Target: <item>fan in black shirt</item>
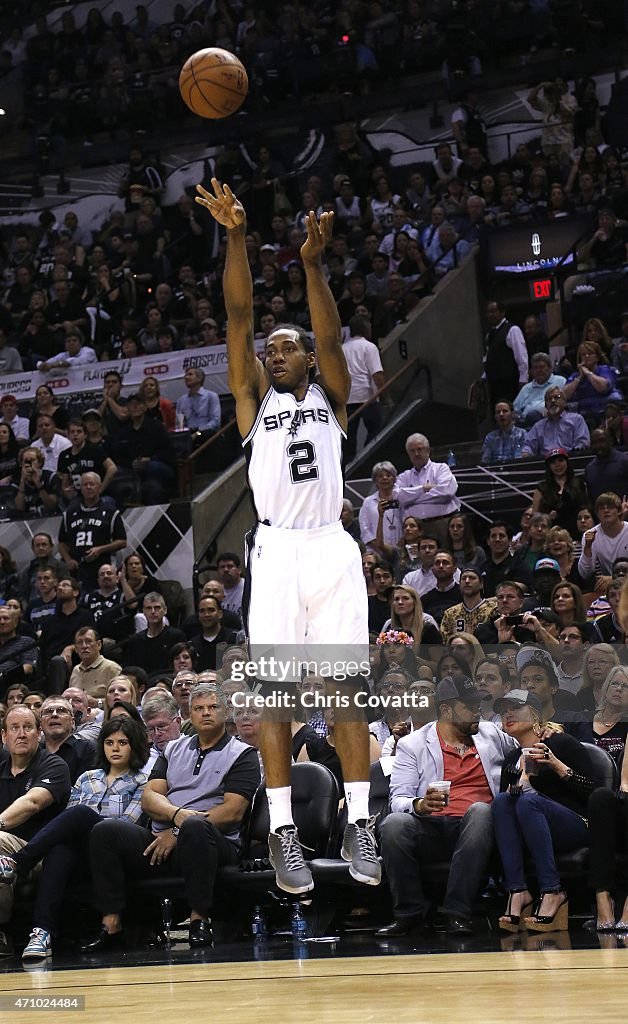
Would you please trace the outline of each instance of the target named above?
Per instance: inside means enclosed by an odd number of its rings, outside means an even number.
[[[133,394],[128,399],[129,420],[121,428],[111,447],[116,464],[124,471],[118,474],[110,489],[116,500],[123,499],[139,478],[142,502],[146,504],[158,504],[166,500],[175,478],[172,462],[172,452],[169,436],[162,424],[146,415],[146,406],[141,394]]]
[[[80,495],[81,479],[82,474],[90,472],[97,473],[102,482],[101,493],[105,492],[117,469],[113,460],[106,455],[104,447],[88,442],[84,423],[79,419],[72,419],[69,424],[68,436],[73,445],[59,454],[57,473],[61,480],[61,489],[64,497],[68,503]]]
[[[124,649],[124,664],[134,664],[141,665],[149,676],[154,672],[167,670],[170,665],[169,653],[174,644],[185,641],[185,635],[181,630],[165,625],[166,603],[161,594],[155,592],[145,595],[143,609],[149,627],[130,639]]]
[[[81,501],[72,503],[64,513],[59,532],[59,550],[70,571],[77,571],[84,584],[90,588],[96,588],[98,571],[101,565],[108,563],[115,552],[127,546],[126,532],[120,511],[112,509],[100,496],[101,485],[100,478],[96,473],[88,472],[81,476]]]

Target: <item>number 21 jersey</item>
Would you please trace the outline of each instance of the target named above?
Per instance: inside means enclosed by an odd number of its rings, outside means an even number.
[[[343,440],[346,436],[335,416],[326,394],[319,384],[311,383],[301,403],[291,392],[280,393],[271,387],[262,401],[255,423],[242,444],[248,459],[248,476],[258,519],[274,527],[286,529],[313,529],[338,522],[342,511],[343,485],[341,461]]]

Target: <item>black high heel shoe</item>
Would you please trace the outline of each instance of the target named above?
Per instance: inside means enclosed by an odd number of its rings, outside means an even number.
[[[530,932],[568,931],[568,900],[566,892],[562,892],[563,899],[552,916],[546,915],[539,915],[538,912],[531,916],[525,918],[525,925]],[[545,895],[559,895],[559,893],[551,892],[549,893],[541,893],[540,897],[539,908]]]
[[[528,928],[524,920],[531,912],[535,902],[531,900],[522,906],[520,914],[516,915],[511,913],[512,897],[522,890],[509,891],[509,896],[505,914],[499,917],[498,924],[500,931],[511,933],[515,933],[520,931],[524,931]]]

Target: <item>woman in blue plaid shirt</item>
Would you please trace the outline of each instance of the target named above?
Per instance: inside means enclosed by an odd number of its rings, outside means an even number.
[[[39,877],[34,914],[35,925],[23,953],[23,960],[42,960],[52,955],[51,934],[56,930],[68,880],[77,866],[88,862],[86,846],[92,827],[103,818],[114,817],[137,823],[141,816],[141,799],[147,776],[140,770],[149,758],[149,743],[144,725],[126,717],[114,717],[103,726],[97,741],[97,767],[80,775],[73,786],[67,807],[14,856],[0,858],[0,882],[11,883],[17,873],[27,873],[43,859],[43,867]]]

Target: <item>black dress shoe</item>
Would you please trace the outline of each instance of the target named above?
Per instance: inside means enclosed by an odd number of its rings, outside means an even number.
[[[109,950],[118,949],[124,945],[123,931],[111,934],[102,926],[98,933],[91,939],[80,945],[80,953],[92,953]]]
[[[214,943],[211,925],[207,922],[199,919],[190,922],[189,933],[189,945],[192,947],[213,947]]]
[[[439,912],[434,919],[433,923],[435,930],[444,932],[451,935],[469,935],[473,934],[473,924],[471,918],[460,915]]]
[[[393,923],[378,930],[375,934],[376,938],[388,938],[392,939],[407,936],[415,935],[423,931],[425,927],[424,919],[419,915],[414,915],[396,919]]]

